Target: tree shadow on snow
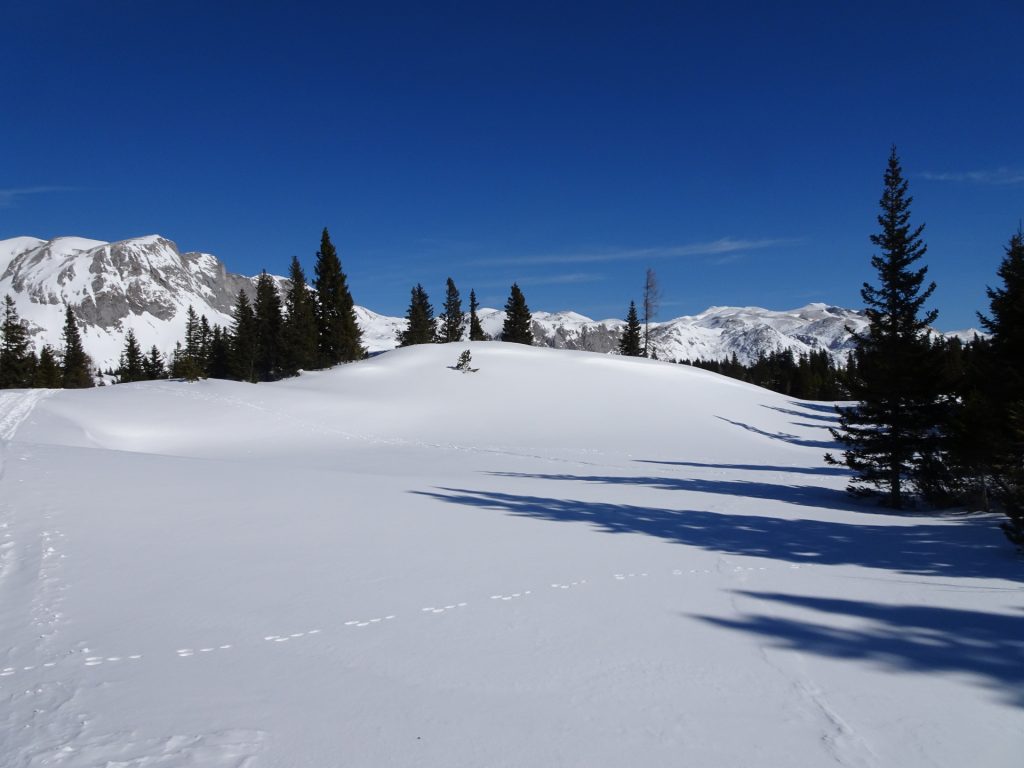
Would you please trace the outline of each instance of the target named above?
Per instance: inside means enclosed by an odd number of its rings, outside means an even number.
[[[791,444],[806,447],[819,448],[825,450],[835,449],[839,447],[838,443],[833,440],[811,440],[787,433],[783,432],[770,432],[746,423],[731,420],[721,416],[715,416],[720,420],[754,433],[760,435]],[[816,428],[820,425],[811,425]]]
[[[814,485],[786,485],[766,482],[738,480],[684,478],[661,476],[613,476],[501,472],[488,472],[492,476],[608,484],[643,486],[663,490],[715,494],[736,497],[744,497],[783,502],[819,508],[842,509],[852,510],[859,509],[845,491]]]
[[[707,463],[683,461],[671,461],[636,459],[636,463],[655,464],[660,465],[715,469],[725,469],[762,472],[793,473],[832,476],[850,476],[850,471],[844,467],[832,466],[809,467],[773,465],[732,464],[722,463]]]
[[[831,521],[794,519],[695,510],[649,507],[454,488],[438,488],[433,491],[411,491],[447,503],[476,507],[541,520],[584,523],[604,533],[644,534],[714,552],[768,558],[797,564],[852,565],[918,575],[1001,578],[1024,582],[1024,569],[1012,554],[989,517],[963,517],[945,525],[928,522],[908,525],[843,523]]]
[[[763,405],[763,407],[785,414],[815,421],[820,421],[825,423],[814,426],[832,426],[838,424],[838,416],[833,409],[830,415],[820,411],[815,408],[810,408],[806,411],[802,411],[775,406]],[[806,404],[797,402],[792,404],[797,407],[806,407]]]
[[[891,670],[924,673],[964,673],[978,678],[1014,706],[1024,707],[1024,612],[1011,615],[968,610],[918,605],[896,605],[832,598],[825,598],[768,593],[738,592],[746,597],[816,611],[833,616],[862,619],[865,624],[856,628],[837,626],[835,621],[824,617],[821,623],[774,615],[749,615],[736,619],[701,616],[697,618],[720,627],[751,633],[767,639],[773,646],[838,658],[869,661]]]

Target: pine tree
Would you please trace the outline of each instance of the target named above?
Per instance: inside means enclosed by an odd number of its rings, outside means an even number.
[[[427,294],[421,285],[417,284],[411,291],[410,304],[406,314],[407,326],[397,334],[398,346],[402,347],[419,344],[432,343],[435,337],[435,324],[433,310]]]
[[[849,381],[852,398],[859,402],[850,408],[837,408],[840,428],[832,430],[833,436],[845,447],[842,462],[856,473],[847,490],[856,496],[882,492],[884,504],[899,509],[907,505],[905,487],[921,478],[926,468],[921,459],[930,455],[937,425],[941,419],[937,359],[928,340],[927,327],[938,316],[935,310],[923,312],[923,305],[936,288],[934,282],[922,289],[927,267],[911,268],[927,251],[920,237],[924,226],[910,227],[910,196],[894,146],[885,173],[878,223],[882,232],[871,236],[871,242],[882,251],[870,260],[878,275],[878,288],[865,282],[861,291],[869,324],[863,335],[855,336],[857,375]],[[826,460],[840,464],[829,455]]]
[[[631,301],[626,320],[626,327],[620,340],[619,347],[619,354],[626,356],[634,356],[638,357],[643,355],[643,349],[641,345],[641,326],[638,317],[635,302]]]
[[[991,453],[990,459],[995,477],[996,494],[1009,519],[1002,525],[1006,535],[1024,550],[1024,232],[1019,230],[1011,238],[997,273],[1004,285],[987,289],[990,306],[990,316],[978,315],[982,325],[991,335],[987,358],[988,365],[984,379],[979,383],[986,401],[983,417],[979,420],[988,425],[983,441]]]
[[[147,378],[145,367],[145,359],[133,330],[129,329],[126,334],[124,347],[121,355],[119,368],[117,373],[120,383],[126,383],[142,381]]]
[[[66,306],[63,340],[64,342],[62,384],[63,388],[89,388],[94,386],[94,380],[91,373],[91,360],[84,350],[76,319],[70,306]]]
[[[448,343],[461,341],[466,327],[466,320],[463,314],[460,295],[454,281],[449,277],[446,283],[446,297],[442,314],[438,317],[439,323],[436,339],[438,343]]]
[[[161,379],[166,377],[166,371],[163,358],[157,346],[153,345],[143,362],[144,373],[146,380],[152,380]]]
[[[317,367],[318,349],[318,331],[315,300],[306,283],[306,278],[298,258],[293,256],[289,274],[290,286],[285,298],[285,315],[282,339],[281,362],[282,371],[286,375],[295,375],[301,370],[308,370]]]
[[[34,356],[30,348],[28,329],[17,313],[14,301],[10,295],[6,295],[4,299],[3,321],[0,325],[0,388],[19,388],[31,386],[33,378]]]
[[[317,298],[320,362],[325,367],[364,358],[365,352],[361,344],[361,332],[356,319],[353,300],[347,286],[347,280],[326,227],[322,234],[321,245],[316,257],[314,286]]]
[[[171,368],[173,376],[189,381],[195,381],[205,376],[205,370],[203,330],[202,320],[191,304],[189,305],[186,317],[185,342],[182,348],[176,348]]]
[[[255,368],[257,347],[257,339],[256,318],[248,298],[244,290],[240,289],[233,312],[233,326],[231,330],[230,357],[230,372],[232,377],[241,381],[253,382],[257,381]]]
[[[488,338],[481,325],[478,315],[479,305],[474,290],[471,290],[470,297],[469,341],[484,341]]]
[[[280,362],[283,327],[281,299],[273,280],[264,269],[257,281],[254,309],[256,337],[255,371],[258,380],[263,381],[273,380],[280,377]]]
[[[532,317],[520,288],[514,283],[511,287],[510,295],[505,306],[505,317],[501,337],[502,341],[529,345],[533,343],[532,324]]]
[[[208,378],[225,379],[231,378],[231,337],[219,324],[212,327],[206,371]]]
[[[48,344],[43,346],[39,356],[38,364],[36,368],[33,386],[39,388],[61,388],[63,375],[54,349]]]

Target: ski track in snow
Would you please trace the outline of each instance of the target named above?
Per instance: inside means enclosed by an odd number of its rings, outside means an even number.
[[[24,391],[13,391],[0,393],[0,440],[9,441],[13,438],[18,428],[28,417],[38,402],[53,394],[54,390],[38,389]]]
[[[231,642],[221,641],[199,646],[185,646],[157,653],[100,653],[80,643],[78,648],[41,661],[26,660],[21,663],[0,668],[0,691],[7,682],[22,686],[26,678],[33,674],[46,676],[51,669],[57,675],[69,667],[82,668],[107,667],[113,665],[128,667],[137,663],[156,659],[216,657],[241,646],[261,644],[268,647],[275,647],[324,635],[329,631],[319,627],[291,632],[236,639]],[[806,564],[791,564],[785,567],[771,568],[764,566],[732,566],[720,569],[674,569],[661,575],[642,571],[613,573],[601,580],[587,579],[550,583],[546,589],[557,593],[599,585],[610,587],[617,583],[635,581],[660,576],[670,578],[724,575],[732,577],[753,572],[805,570],[814,567]],[[336,631],[384,626],[400,618],[395,614],[383,614],[372,618],[354,618],[342,622]],[[424,618],[465,610],[472,605],[468,600],[422,607],[418,613]],[[488,600],[498,603],[519,602],[538,595],[542,588],[487,595]]]

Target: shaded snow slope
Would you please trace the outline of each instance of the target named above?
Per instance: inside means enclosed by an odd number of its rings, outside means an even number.
[[[832,415],[827,405],[797,401],[702,371],[646,360],[490,343],[469,344],[477,374],[450,370],[465,345],[419,346],[276,384],[150,382],[85,391],[9,392],[0,401],[0,757],[3,766],[263,767],[357,765],[422,766],[1017,766],[1024,738],[1024,570],[988,516],[890,515],[847,501],[842,473],[821,463]]]

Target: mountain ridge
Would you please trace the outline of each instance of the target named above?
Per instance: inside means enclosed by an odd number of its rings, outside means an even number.
[[[46,342],[59,349],[65,304],[71,305],[82,324],[83,343],[100,368],[116,367],[126,332],[131,328],[145,350],[155,345],[166,356],[183,337],[188,306],[215,324],[230,326],[232,307],[240,289],[252,294],[256,278],[230,272],[220,259],[207,252],[180,252],[174,240],[155,234],[111,242],[77,237],[59,237],[48,240],[27,236],[0,240],[0,294],[11,293],[21,317],[26,320],[37,350]],[[651,324],[651,342],[658,359],[725,359],[735,355],[740,362],[751,363],[761,354],[789,350],[799,354],[824,350],[840,362],[852,347],[850,330],[861,331],[867,324],[862,312],[818,302],[789,310],[771,310],[758,307],[712,306],[700,313]],[[625,321],[614,318],[595,320],[570,310],[556,312],[534,311],[533,328],[537,346],[615,353]],[[394,349],[396,333],[404,326],[405,318],[391,317],[357,305],[357,319],[364,335],[364,344],[371,353]],[[494,337],[499,336],[504,318],[503,309],[483,308],[478,312],[485,332]],[[274,275],[280,289],[287,289],[288,279]],[[972,330],[949,334],[968,338]]]

